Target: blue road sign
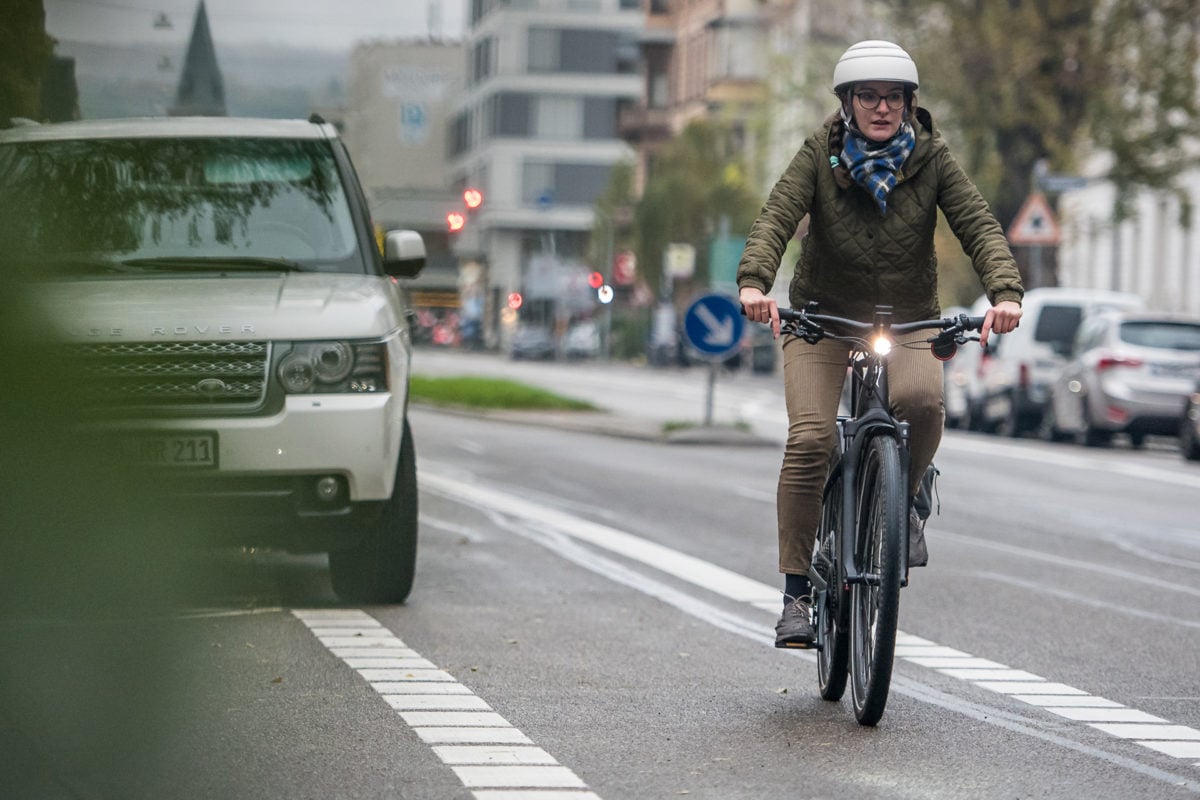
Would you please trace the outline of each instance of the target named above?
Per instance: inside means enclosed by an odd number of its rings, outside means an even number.
[[[738,301],[724,294],[709,294],[699,298],[690,305],[684,318],[684,329],[686,337],[691,346],[703,355],[718,358],[731,354],[739,345],[743,334],[745,322]]]

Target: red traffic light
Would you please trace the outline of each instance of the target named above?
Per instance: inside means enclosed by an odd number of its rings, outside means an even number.
[[[483,199],[483,195],[480,190],[473,188],[468,188],[462,193],[463,201],[466,207],[470,210],[478,209],[482,205]]]
[[[597,271],[592,271],[588,277],[588,284],[591,289],[599,289],[604,283],[603,275]]]
[[[516,310],[520,308],[523,302],[523,296],[518,292],[513,292],[508,295],[507,304],[510,309]]]
[[[452,233],[461,231],[464,228],[466,220],[465,215],[460,212],[449,212],[446,216],[447,228]]]

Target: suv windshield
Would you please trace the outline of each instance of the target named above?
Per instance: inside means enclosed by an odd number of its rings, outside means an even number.
[[[330,146],[319,140],[227,138],[141,138],[19,142],[0,145],[0,252],[45,271],[77,272],[83,269],[136,271],[155,269],[186,270],[221,268],[220,259],[234,261],[240,269],[252,268],[363,272],[353,220]]]

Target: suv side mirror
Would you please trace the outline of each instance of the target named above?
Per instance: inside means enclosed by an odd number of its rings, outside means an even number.
[[[408,278],[416,277],[424,267],[426,262],[426,249],[422,238],[419,233],[411,230],[394,230],[387,233],[385,237],[383,259],[383,264],[386,274],[397,277]]]

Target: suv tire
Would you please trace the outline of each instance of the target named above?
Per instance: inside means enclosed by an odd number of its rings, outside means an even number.
[[[391,497],[384,504],[379,514],[366,520],[367,532],[355,547],[330,551],[329,558],[331,579],[335,593],[346,602],[368,604],[390,604],[403,602],[411,591],[414,579],[418,532],[417,480],[413,439],[407,419],[405,419],[396,477]]]

